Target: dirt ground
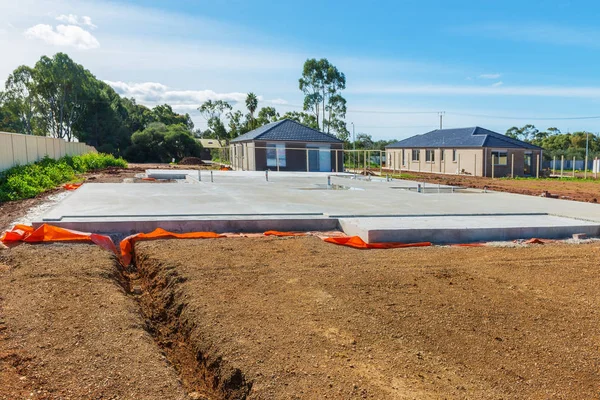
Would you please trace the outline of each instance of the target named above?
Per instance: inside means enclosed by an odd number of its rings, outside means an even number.
[[[406,175],[408,179],[417,179],[429,183],[458,186],[482,189],[486,186],[490,190],[514,193],[528,195],[539,196],[546,191],[559,198],[578,201],[597,203],[600,199],[600,180],[596,181],[586,180],[588,181],[561,180],[560,178],[532,179],[495,179],[483,177],[479,177],[452,175],[441,175],[435,174],[410,172]]]
[[[524,399],[589,399],[600,397],[599,311],[600,307],[600,248],[596,245],[541,245],[525,248],[452,248],[448,247],[363,251],[327,244],[314,237],[279,239],[252,238],[204,240],[178,240],[143,242],[136,244],[136,256],[142,289],[142,307],[172,362],[182,373],[182,379],[192,384],[198,370],[229,398],[269,399]]]
[[[182,399],[188,398],[174,370],[168,363],[148,332],[136,301],[123,289],[119,268],[110,254],[93,245],[84,244],[21,245],[9,250],[0,251],[0,378],[0,399],[34,398],[33,399]]]

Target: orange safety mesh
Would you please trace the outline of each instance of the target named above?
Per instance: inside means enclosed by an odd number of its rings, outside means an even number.
[[[21,241],[29,243],[44,242],[67,241],[92,242],[101,247],[118,255],[116,247],[111,238],[107,236],[90,233],[76,231],[44,224],[36,229],[32,227],[24,225],[17,225],[11,230],[6,232],[0,239],[4,243]]]
[[[324,241],[330,243],[361,249],[388,249],[397,248],[420,247],[426,247],[433,245],[429,242],[407,243],[399,243],[395,242],[385,243],[367,243],[362,240],[359,236],[352,236],[350,237],[335,237],[325,238]]]
[[[63,185],[63,188],[70,191],[75,190],[82,186],[82,183],[75,184],[69,183]]]
[[[224,238],[225,236],[211,232],[198,232],[182,233],[180,234],[167,231],[161,228],[157,228],[152,233],[139,233],[127,237],[120,242],[121,257],[123,265],[128,265],[131,263],[133,247],[136,241],[143,240],[167,239],[171,238],[184,239],[197,239],[220,238]]]
[[[264,232],[265,237],[266,236],[275,236],[279,237],[298,236],[307,236],[307,233],[301,232],[287,232],[275,231],[271,230]]]

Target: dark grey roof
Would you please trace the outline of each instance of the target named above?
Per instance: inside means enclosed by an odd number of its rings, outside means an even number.
[[[511,138],[501,134],[479,127],[471,127],[469,128],[463,128],[435,130],[424,134],[414,136],[386,146],[386,148],[446,148],[450,147],[463,148],[491,147],[500,148],[512,148],[541,149],[539,147],[523,141]]]
[[[239,136],[230,142],[238,142],[256,140],[281,141],[321,142],[338,143],[343,142],[334,136],[308,127],[295,121],[288,119],[284,119],[263,126]]]

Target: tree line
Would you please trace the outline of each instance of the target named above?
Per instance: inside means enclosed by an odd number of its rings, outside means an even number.
[[[343,140],[348,140],[349,136],[345,121],[346,101],[341,95],[346,83],[345,75],[326,59],[309,59],[305,62],[299,82],[299,88],[305,95],[303,111],[287,112],[281,115],[273,106],[258,108],[259,98],[253,93],[248,93],[245,103],[246,111],[234,110],[231,103],[221,100],[208,100],[197,109],[207,122],[207,130],[195,129],[190,115],[176,113],[168,103],[151,108],[136,103],[136,99],[122,97],[108,84],[98,79],[81,65],[76,63],[65,53],[58,53],[52,57],[43,56],[33,67],[19,66],[6,80],[4,91],[0,91],[0,131],[53,137],[73,141],[85,142],[103,152],[125,157],[128,161],[139,162],[153,161],[166,162],[188,156],[198,156],[203,148],[195,138],[212,138],[227,141],[266,124],[287,118],[337,136]]]
[[[600,156],[600,138],[591,132],[581,131],[570,133],[562,133],[557,127],[551,127],[545,130],[540,130],[530,123],[521,127],[511,127],[506,132],[506,136],[527,142],[543,148],[545,159],[551,159],[554,157],[576,158],[581,160],[585,158],[586,152],[586,142],[590,158]]]

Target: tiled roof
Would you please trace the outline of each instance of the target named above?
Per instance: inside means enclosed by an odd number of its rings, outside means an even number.
[[[317,142],[341,143],[343,142],[333,135],[322,132],[308,127],[290,119],[285,119],[279,121],[273,122],[246,133],[230,141],[237,142],[257,140],[276,141],[288,141]]]
[[[539,147],[523,141],[511,138],[501,134],[479,127],[472,127],[468,128],[463,128],[435,130],[424,134],[414,136],[386,146],[386,148],[447,148],[451,147],[462,148],[469,147],[474,148],[479,147],[512,148],[539,149]]]

